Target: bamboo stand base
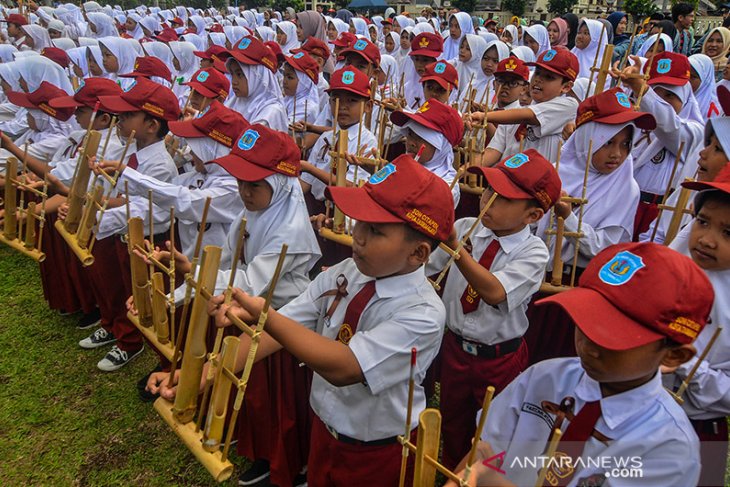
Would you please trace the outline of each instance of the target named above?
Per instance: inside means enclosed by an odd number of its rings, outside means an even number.
[[[88,249],[80,248],[76,239],[76,235],[68,232],[61,220],[56,220],[54,226],[57,231],[65,241],[69,247],[79,259],[84,267],[88,267],[94,263],[94,257]]]
[[[222,455],[221,451],[209,452],[204,450],[202,444],[203,430],[196,431],[196,423],[193,421],[183,424],[177,421],[172,412],[173,403],[159,397],[154,403],[154,408],[158,413],[185,444],[198,460],[208,471],[217,482],[223,482],[229,479],[233,473],[234,467],[230,461],[222,461]]]
[[[8,240],[0,232],[0,242],[32,258],[38,262],[43,262],[46,257],[45,253],[37,249],[33,248],[27,248],[24,242],[18,239]]]
[[[152,346],[166,357],[171,363],[175,354],[174,343],[170,342],[166,344],[161,344],[155,332],[153,327],[146,327],[141,325],[137,316],[129,312],[126,316],[144,336]]]

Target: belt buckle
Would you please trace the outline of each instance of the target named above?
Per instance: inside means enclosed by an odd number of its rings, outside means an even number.
[[[462,349],[467,353],[474,356],[478,356],[478,348],[477,344],[468,341],[464,339],[462,339]]]
[[[334,439],[339,441],[339,436],[336,430],[335,430],[331,427],[329,425],[325,424],[325,427],[327,431],[331,434]]]

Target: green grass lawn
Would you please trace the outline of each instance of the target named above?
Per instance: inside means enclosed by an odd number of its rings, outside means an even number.
[[[115,373],[103,373],[95,367],[108,349],[82,350],[76,343],[90,332],[74,328],[77,317],[62,317],[48,308],[43,298],[37,263],[0,245],[0,486],[43,485],[49,486],[136,485],[152,486],[187,485],[217,485],[156,413],[151,404],[139,401],[135,385],[138,379],[155,366],[156,355],[148,350],[131,364]],[[225,485],[235,485],[236,473]],[[234,463],[241,465],[244,460],[233,458]]]

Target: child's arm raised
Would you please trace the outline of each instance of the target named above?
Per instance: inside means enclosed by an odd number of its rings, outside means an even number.
[[[498,124],[520,124],[524,123],[530,125],[539,125],[539,121],[533,110],[529,108],[514,108],[514,109],[495,111],[490,111],[487,115],[489,123]],[[484,119],[485,113],[483,112],[471,113],[471,117],[472,122],[482,123]]]

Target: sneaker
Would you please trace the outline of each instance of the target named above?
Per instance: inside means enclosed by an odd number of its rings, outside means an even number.
[[[77,329],[88,329],[93,327],[99,325],[101,318],[100,312],[98,308],[91,312],[92,313],[85,314],[81,317],[77,323]]]
[[[98,328],[93,334],[83,340],[79,341],[79,346],[86,349],[93,349],[112,343],[116,341],[116,339],[111,332],[107,332],[104,328]]]
[[[239,486],[259,486],[269,485],[268,480],[270,476],[270,466],[268,461],[264,460],[256,460],[251,467],[240,475],[238,483]]]
[[[122,350],[115,345],[111,349],[103,359],[98,362],[97,366],[100,370],[109,372],[117,370],[125,365],[134,358],[142,353],[144,349],[144,345],[138,350],[134,352],[129,352]]]

